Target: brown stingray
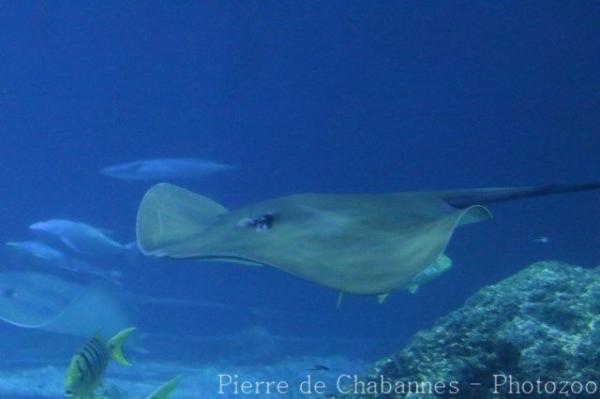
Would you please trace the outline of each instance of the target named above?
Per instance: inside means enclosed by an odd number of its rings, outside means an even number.
[[[480,204],[525,197],[600,188],[599,184],[568,186],[552,186],[521,188],[500,188],[431,192],[412,192],[385,194],[301,194],[278,198],[250,205],[231,211],[207,198],[170,184],[162,183],[151,188],[142,199],[137,215],[137,237],[139,246],[145,254],[183,259],[214,260],[272,266],[302,278],[343,292],[359,294],[382,294],[406,287],[416,275],[432,264],[444,252],[456,226],[491,219],[491,213]]]

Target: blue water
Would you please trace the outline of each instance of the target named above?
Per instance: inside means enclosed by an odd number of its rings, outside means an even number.
[[[305,192],[360,193],[600,181],[600,93],[599,10],[597,2],[343,2],[79,2],[3,2],[0,6],[0,204],[0,241],[28,239],[30,223],[59,216],[111,229],[120,242],[134,241],[135,214],[140,198],[151,184],[113,180],[97,172],[106,165],[148,158],[193,157],[233,164],[236,170],[178,183],[232,208],[283,195]],[[127,266],[124,280],[129,290],[150,295],[187,298],[270,310],[263,312],[149,306],[135,314],[139,328],[158,336],[243,337],[243,345],[205,344],[176,340],[146,356],[156,361],[167,359],[199,365],[222,364],[231,359],[230,365],[267,364],[304,356],[342,356],[356,367],[399,349],[418,330],[431,326],[437,318],[460,306],[471,293],[514,273],[536,260],[556,259],[588,267],[600,265],[599,193],[584,193],[514,202],[492,207],[494,221],[458,230],[447,251],[457,266],[413,295],[399,291],[380,307],[374,298],[347,296],[340,310],[335,309],[337,293],[278,271],[226,264],[141,260]],[[27,359],[36,358],[35,342],[58,342],[61,349],[47,351],[60,367],[81,342],[65,341],[63,337],[1,325],[0,334],[12,342],[11,357],[20,358],[19,343],[28,343]],[[275,337],[288,337],[265,350],[262,341]],[[531,243],[536,236],[548,236],[548,244]]]

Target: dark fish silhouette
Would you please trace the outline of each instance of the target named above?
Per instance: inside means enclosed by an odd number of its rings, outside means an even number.
[[[322,365],[315,365],[311,368],[307,369],[307,371],[328,371],[329,369],[329,367]]]

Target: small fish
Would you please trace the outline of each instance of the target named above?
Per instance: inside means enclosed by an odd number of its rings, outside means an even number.
[[[547,236],[540,236],[538,237],[533,237],[535,238],[531,239],[531,242],[536,243],[545,244],[549,243],[550,240],[549,239]]]
[[[22,255],[29,258],[55,264],[64,262],[66,257],[62,252],[42,242],[34,240],[29,241],[10,241],[5,243],[8,249],[13,253]]]
[[[51,219],[34,223],[29,226],[32,231],[42,237],[48,237],[60,240],[66,246],[73,251],[79,254],[91,256],[106,256],[122,254],[131,251],[131,247],[120,243],[107,236],[103,230],[88,224],[64,219]]]
[[[315,365],[311,368],[307,369],[307,371],[328,371],[329,369],[329,367],[322,365],[317,365],[319,364]]]
[[[25,262],[27,266],[38,266],[62,269],[71,272],[88,275],[94,277],[100,278],[121,286],[120,280],[121,272],[117,270],[107,270],[93,266],[84,261],[67,256],[59,250],[39,241],[31,240],[33,241],[12,241],[6,243],[7,248],[15,255],[19,256],[18,263]]]
[[[111,358],[121,365],[128,366],[132,365],[128,361],[124,356],[122,350],[124,342],[136,328],[128,328],[121,331],[108,341],[104,342],[98,334],[87,342],[84,347],[73,356],[70,362],[65,379],[65,394],[66,398],[81,399],[93,399],[95,390],[102,384],[104,373]]]
[[[219,163],[207,160],[188,158],[173,158],[169,159],[161,159],[143,160],[109,166],[100,170],[100,174],[126,181],[146,181],[172,179],[180,179],[193,178],[233,169],[233,166]]]

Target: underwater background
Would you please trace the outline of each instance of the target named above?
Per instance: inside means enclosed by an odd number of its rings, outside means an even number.
[[[417,2],[393,1],[261,2],[155,2],[0,2],[0,201],[1,242],[30,239],[29,224],[55,218],[72,219],[111,230],[113,238],[122,243],[135,241],[135,215],[140,199],[153,182],[121,181],[98,173],[105,166],[143,159],[166,158],[199,158],[236,166],[232,170],[174,182],[231,208],[297,192],[362,193],[591,182],[600,180],[600,9],[595,1]],[[592,192],[514,202],[492,206],[494,221],[458,229],[446,253],[455,261],[452,270],[412,294],[399,290],[380,306],[374,297],[348,296],[336,310],[336,292],[276,270],[217,263],[179,262],[138,257],[119,259],[124,290],[144,296],[182,299],[182,303],[131,306],[135,325],[148,336],[132,356],[160,382],[179,372],[202,376],[172,397],[218,398],[216,373],[237,371],[290,379],[323,362],[331,372],[359,372],[370,362],[402,348],[412,335],[458,307],[478,289],[508,277],[537,260],[555,259],[589,268],[600,264],[600,196]],[[85,339],[1,324],[0,397],[59,397],[68,360]],[[17,384],[40,386],[36,394],[18,394]],[[145,384],[146,375],[131,373],[121,379]],[[3,250],[0,268],[14,268]],[[107,377],[123,371],[111,364]]]

